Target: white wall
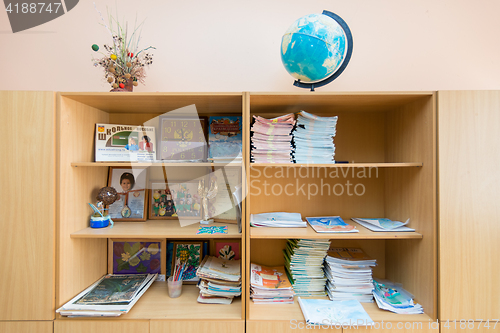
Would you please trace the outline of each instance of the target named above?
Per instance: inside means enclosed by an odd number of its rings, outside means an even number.
[[[280,45],[282,35],[292,22],[303,15],[321,12],[325,9],[340,15],[349,25],[354,37],[354,52],[349,66],[336,80],[317,91],[404,91],[463,89],[500,89],[500,1],[492,0],[244,0],[129,1],[96,0],[97,7],[105,14],[107,5],[132,22],[136,16],[147,19],[142,33],[143,41],[142,46],[155,45],[154,64],[149,68],[145,86],[136,87],[134,91],[300,91],[281,64]],[[2,75],[0,90],[109,91],[109,85],[103,81],[102,69],[93,67],[91,44],[110,43],[109,33],[99,23],[99,17],[91,1],[82,0],[74,9],[58,19],[26,31],[12,34],[5,10],[0,11],[0,65]]]

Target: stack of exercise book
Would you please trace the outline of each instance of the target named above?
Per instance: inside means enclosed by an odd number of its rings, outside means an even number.
[[[404,289],[403,289],[401,284],[396,284],[386,280],[374,280],[373,282],[374,288],[373,295],[377,304],[380,309],[386,310],[400,314],[419,314],[424,313],[422,306],[418,303],[414,303],[412,295]]]
[[[294,302],[294,293],[290,282],[285,272],[285,268],[283,266],[275,267],[268,267],[251,263],[251,296],[250,296],[255,304],[282,303],[291,304]]]
[[[288,240],[284,253],[287,273],[292,283],[295,294],[299,296],[325,296],[325,289],[326,279],[323,268],[323,262],[330,244],[328,240],[299,239],[301,240]]]
[[[372,292],[373,288],[372,269],[371,267],[376,266],[376,260],[369,257],[361,248],[333,248],[328,251],[328,255],[325,259],[325,273],[328,279],[327,284],[327,293],[330,299],[335,301],[348,300],[356,300],[362,302],[373,302]]]
[[[231,304],[233,298],[241,295],[241,277],[240,260],[227,260],[211,256],[207,256],[202,262],[197,270],[196,274],[200,279],[198,286],[200,293],[197,300],[201,303],[214,304]]]
[[[294,114],[288,114],[272,119],[268,119],[258,116],[253,116],[254,121],[251,127],[251,162],[258,163],[293,163],[292,156],[292,137],[291,133],[295,124]]]
[[[129,312],[133,306],[152,284],[155,280],[158,274],[148,274],[114,275],[110,274],[104,276],[61,307],[55,311],[63,316],[74,317],[115,317]]]
[[[299,111],[297,118],[297,125],[292,133],[293,135],[293,143],[295,148],[294,153],[294,159],[295,163],[314,164],[324,164],[335,163],[334,157],[335,155],[335,146],[333,140],[336,134],[336,126],[338,117],[322,117],[311,114],[304,111]]]
[[[297,227],[307,227],[307,222],[303,221],[300,213],[276,212],[271,213],[251,214],[250,219],[250,225],[253,227],[280,227],[284,228]]]

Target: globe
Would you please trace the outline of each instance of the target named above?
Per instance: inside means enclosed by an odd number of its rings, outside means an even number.
[[[346,58],[348,47],[348,39],[344,30],[340,24],[331,16],[325,15],[326,11],[321,14],[312,14],[301,17],[291,25],[282,38],[281,49],[281,58],[284,66],[290,75],[298,80],[309,83],[321,81],[333,75],[342,65]]]

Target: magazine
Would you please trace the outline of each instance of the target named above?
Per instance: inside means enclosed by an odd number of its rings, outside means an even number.
[[[241,160],[242,152],[242,116],[211,116],[209,119],[209,159],[214,162],[230,162],[236,160]]]
[[[341,217],[337,216],[330,216],[328,217],[306,217],[307,221],[316,232],[321,233],[353,233],[360,232],[355,227],[344,222]]]

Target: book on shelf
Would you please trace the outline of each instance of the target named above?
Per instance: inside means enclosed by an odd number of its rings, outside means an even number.
[[[405,222],[395,221],[385,218],[350,218],[355,222],[372,231],[377,232],[413,232],[416,230],[405,226],[409,223],[410,219],[407,219]]]
[[[228,163],[233,161],[237,162],[242,161],[242,116],[211,116],[209,119],[209,133],[208,137],[209,143],[209,162]]]
[[[156,146],[155,127],[145,126],[135,126],[97,123],[95,130],[95,162],[151,162],[156,160]]]
[[[338,326],[342,325],[351,326],[370,326],[374,324],[373,320],[370,317],[359,302],[355,300],[336,301],[317,299],[306,299],[299,297],[298,300],[299,304],[307,324],[312,325]]]
[[[251,214],[250,219],[250,225],[253,227],[281,227],[285,228],[294,227],[307,227],[307,222],[303,221],[300,213],[276,212],[271,213]]]
[[[343,221],[343,219],[339,216],[328,216],[324,217],[306,217],[307,221],[316,232],[321,233],[353,233],[360,232],[354,226],[347,223]]]
[[[277,303],[294,303],[294,293],[290,282],[283,266],[271,267],[264,266],[251,263],[251,296],[250,296],[254,303],[258,304]]]
[[[135,274],[117,275],[109,274],[104,276],[61,307],[55,311],[64,316],[80,317],[95,316],[117,316],[129,312],[132,307],[151,285],[155,280],[158,274]]]
[[[402,285],[394,283],[388,280],[382,280],[378,279],[373,281],[374,286],[373,295],[379,308],[385,310],[400,314],[419,314],[424,313],[421,305],[417,303],[414,303],[413,296],[409,292],[402,288]]]
[[[242,291],[241,284],[241,277],[240,260],[227,260],[211,256],[207,256],[202,262],[197,270],[196,274],[200,279],[198,286],[200,293],[198,298],[198,302],[208,304],[230,304],[234,297],[240,296]]]

